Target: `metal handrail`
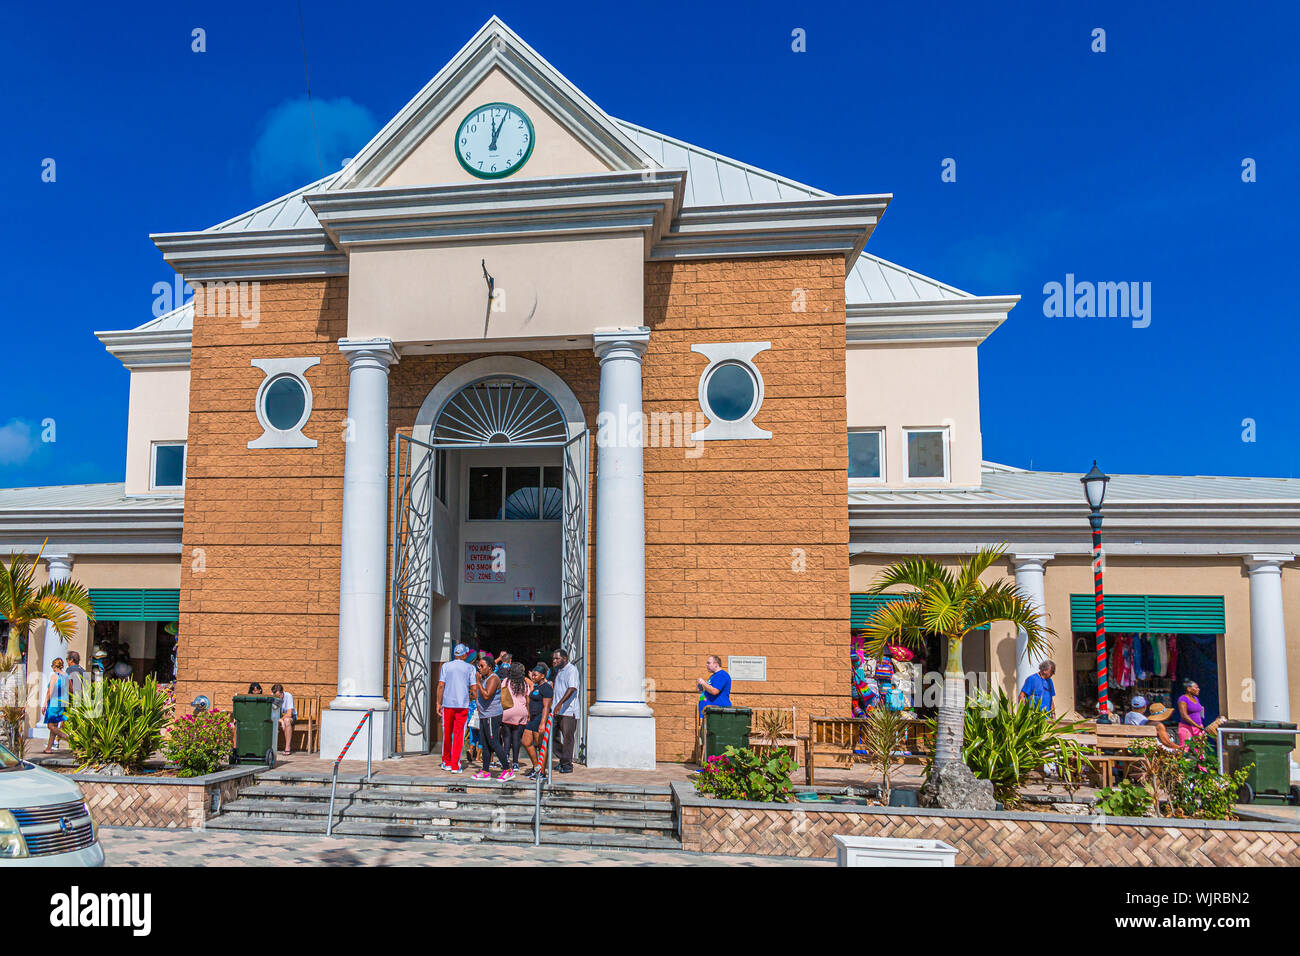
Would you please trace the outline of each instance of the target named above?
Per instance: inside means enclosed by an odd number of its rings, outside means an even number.
[[[548,713],[545,724],[545,730],[543,736],[546,752],[546,773],[536,775],[535,780],[535,807],[534,830],[534,846],[541,846],[541,806],[543,786],[549,786],[551,782],[553,748],[553,729],[552,722],[553,714]]]
[[[340,752],[333,763],[331,789],[327,820],[326,836],[332,836],[334,804],[340,763],[348,751],[363,726],[372,721],[374,710],[370,708],[365,714]],[[373,726],[367,736],[367,771],[363,782],[369,782],[371,775],[373,740]]]

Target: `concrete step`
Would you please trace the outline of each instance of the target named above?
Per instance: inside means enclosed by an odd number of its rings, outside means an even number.
[[[532,845],[532,830],[493,831],[364,822],[346,819],[334,825],[334,835],[397,839],[422,839],[456,843],[492,843]],[[574,846],[635,849],[681,850],[681,843],[673,836],[665,836],[604,832],[563,831],[553,832],[544,828],[542,832],[542,844],[549,846]],[[324,836],[324,819],[307,820],[287,817],[265,818],[228,817],[223,814],[208,821],[206,826],[213,830],[264,833],[286,833]]]
[[[423,791],[397,787],[349,787],[339,786],[335,802],[340,804],[346,801],[409,804],[449,809],[475,806],[525,808],[532,809],[535,805],[535,792],[461,793],[438,791]],[[671,816],[674,808],[670,799],[650,800],[577,796],[554,794],[549,791],[543,794],[542,807],[578,811],[659,814]],[[270,783],[251,786],[240,791],[240,798],[328,803],[331,789],[327,786],[289,785]]]
[[[535,784],[521,775],[504,783],[498,780],[474,780],[468,770],[460,775],[416,776],[376,773],[369,780],[368,786],[435,792],[488,793],[500,794],[516,791],[534,792]],[[586,795],[609,799],[671,799],[671,791],[669,787],[571,781],[557,774],[546,790],[556,795],[577,796]],[[260,783],[288,786],[330,786],[331,774],[327,772],[274,769],[261,774],[258,779]],[[338,778],[340,792],[346,786],[362,786],[364,774],[341,772]]]
[[[408,802],[399,803],[341,800],[335,804],[335,819],[416,826],[484,829],[533,828],[533,807],[496,806],[484,804],[446,808],[423,806]],[[671,813],[616,813],[577,810],[565,807],[543,807],[542,824],[547,831],[568,830],[607,831],[653,835],[675,832]],[[320,820],[322,826],[328,811],[328,802],[251,798],[243,795],[224,805],[220,817],[266,818],[270,817]]]

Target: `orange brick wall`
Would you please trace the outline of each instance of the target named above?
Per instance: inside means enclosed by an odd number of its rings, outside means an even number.
[[[700,261],[647,264],[647,324],[653,329],[643,369],[645,413],[698,412],[698,379],[708,360],[690,347],[702,343],[769,341],[772,347],[754,359],[764,378],[765,398],[755,423],[774,434],[771,439],[707,442],[695,450],[659,446],[645,449],[647,542],[647,674],[654,684],[659,759],[680,760],[691,753],[697,695],[695,679],[706,674],[703,662],[708,653],[767,656],[767,682],[736,682],[731,695],[738,706],[796,706],[800,713],[848,713],[847,649],[849,619],[844,261],[841,257]]]
[[[263,281],[260,286],[260,315],[254,328],[244,328],[238,316],[205,315],[205,297],[197,294],[193,341],[181,584],[178,700],[185,704],[197,693],[207,694],[223,709],[255,679],[268,691],[278,681],[299,696],[324,695],[326,702],[334,696],[336,681],[341,504],[344,455],[343,428],[347,405],[347,362],[336,346],[346,331],[346,278]],[[305,374],[313,390],[313,413],[303,433],[319,442],[316,449],[247,449],[247,443],[263,433],[253,409],[264,374],[249,363],[253,358],[319,357],[322,363]]]

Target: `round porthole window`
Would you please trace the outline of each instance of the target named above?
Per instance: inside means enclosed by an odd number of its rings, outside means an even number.
[[[725,362],[714,367],[705,384],[704,392],[710,417],[729,422],[741,421],[753,412],[758,396],[758,385],[748,367],[737,362]]]
[[[273,429],[286,432],[299,428],[304,422],[307,410],[307,395],[304,387],[297,377],[285,375],[273,379],[265,388],[262,399],[262,413],[267,424]]]

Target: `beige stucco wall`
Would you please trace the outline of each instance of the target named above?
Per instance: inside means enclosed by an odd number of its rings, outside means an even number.
[[[508,102],[524,110],[533,124],[535,136],[533,151],[525,164],[511,179],[517,179],[589,174],[611,171],[609,167],[577,140],[531,97],[522,91],[499,70],[493,70],[468,94],[452,108],[444,120],[382,181],[381,185],[398,187],[455,183],[480,183],[485,181],[466,172],[456,157],[454,137],[461,122],[473,109],[490,102]]]
[[[910,484],[923,487],[979,485],[982,448],[980,429],[977,349],[976,345],[903,345],[867,343],[850,346],[847,355],[848,424],[850,428],[884,428],[884,483],[892,487]],[[951,482],[924,481],[907,482],[904,472],[904,427],[948,426]]]
[[[151,443],[162,441],[183,441],[187,439],[190,374],[189,368],[136,368],[131,371],[130,382],[126,469],[126,494],[146,494],[150,492]]]
[[[1107,559],[1105,570],[1106,594],[1223,595],[1227,630],[1219,648],[1219,700],[1230,719],[1250,719],[1253,715],[1251,672],[1249,581],[1239,556],[1205,557],[1120,557]],[[1058,713],[1074,710],[1074,674],[1068,597],[1074,593],[1092,593],[1091,559],[1081,556],[1053,559],[1046,565],[1045,592],[1048,625],[1058,632],[1049,655],[1059,664],[1056,681]],[[1283,595],[1293,720],[1300,710],[1300,602],[1300,569],[1293,565],[1283,570]],[[1009,626],[1002,625],[991,631],[994,675],[1009,692],[1013,689],[1015,669],[1015,634]],[[852,593],[865,593],[880,569],[896,558],[872,556],[854,556],[850,568],[850,584]],[[985,580],[1014,576],[1009,560],[985,576]],[[953,567],[956,559],[940,558],[941,563]]]
[[[351,254],[348,305],[348,336],[362,338],[385,336],[399,343],[507,341],[543,338],[589,337],[595,328],[642,325],[644,313],[644,241],[639,234],[598,239],[520,242],[467,246],[436,245],[417,248],[356,250]],[[498,294],[484,334],[488,300],[482,262],[484,258]]]

